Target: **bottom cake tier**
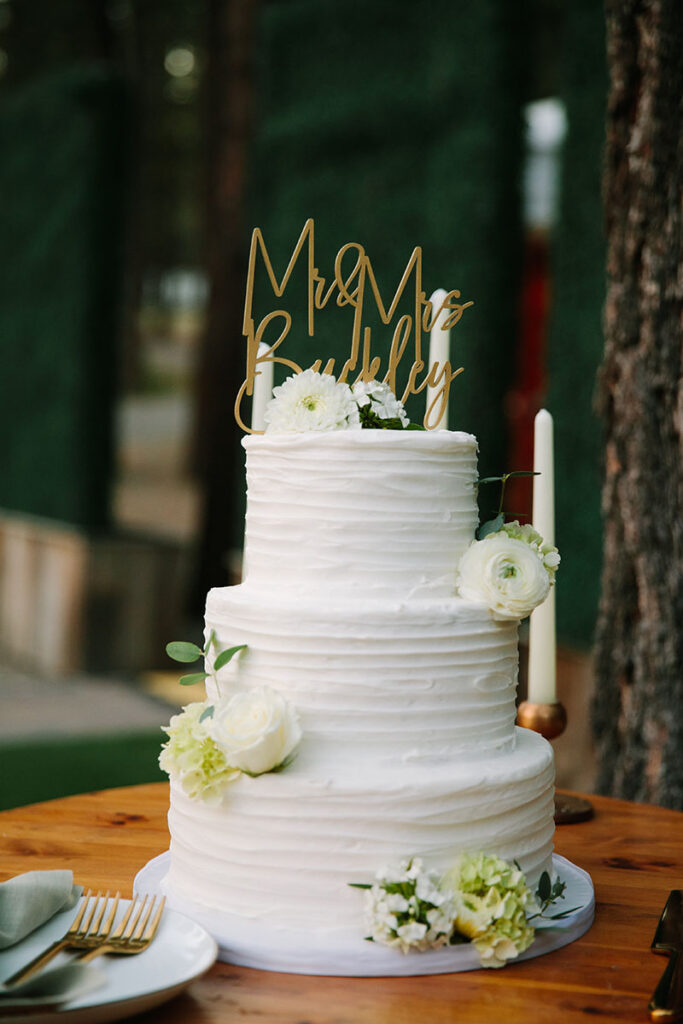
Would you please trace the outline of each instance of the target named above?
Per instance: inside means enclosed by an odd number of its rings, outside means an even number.
[[[443,872],[459,853],[484,851],[518,862],[533,887],[542,871],[552,869],[554,768],[552,748],[540,735],[518,728],[514,749],[482,760],[363,763],[330,758],[306,750],[282,773],[239,778],[217,806],[192,800],[172,781],[169,820],[171,839],[170,868],[161,885],[173,904],[187,912],[209,910],[235,927],[251,952],[294,943],[305,960],[306,950],[341,949],[364,938],[363,894],[348,884],[371,882],[379,869],[411,856],[420,856],[427,867]]]

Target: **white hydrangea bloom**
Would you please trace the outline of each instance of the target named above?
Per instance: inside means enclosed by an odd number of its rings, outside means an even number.
[[[266,433],[297,433],[315,431],[328,431],[361,427],[358,408],[349,385],[335,381],[334,377],[308,369],[290,377],[273,391],[273,397],[265,408]]]
[[[433,949],[447,944],[453,931],[454,906],[448,894],[441,891],[436,873],[425,871],[419,857],[401,862],[397,867],[381,869],[375,882],[366,894],[366,919],[370,935],[374,941],[399,949],[403,953]]]
[[[359,407],[364,408],[369,405],[372,411],[381,419],[399,419],[404,427],[410,423],[403,404],[398,400],[387,383],[373,381],[357,381],[352,388],[353,395]]]

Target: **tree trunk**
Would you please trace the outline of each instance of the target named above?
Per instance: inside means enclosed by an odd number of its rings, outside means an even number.
[[[681,363],[683,279],[681,229],[681,189],[683,66],[683,6],[679,0],[607,0],[607,48],[610,77],[604,183],[608,253],[604,359],[599,377],[598,402],[606,433],[603,502],[605,544],[602,589],[596,640],[596,691],[593,708],[593,725],[598,751],[600,792],[683,809],[683,525],[681,521],[683,406]]]
[[[242,333],[242,316],[246,275],[245,223],[244,218],[248,148],[250,138],[253,83],[252,71],[257,0],[208,0],[207,137],[207,189],[206,248],[210,293],[207,321],[199,357],[194,458],[204,500],[199,542],[197,575],[192,602],[195,612],[203,608],[207,588],[228,583],[228,552],[237,473],[238,430],[233,413],[233,402],[245,374],[246,348]]]

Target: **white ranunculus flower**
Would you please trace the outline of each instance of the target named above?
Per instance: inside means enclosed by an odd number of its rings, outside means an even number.
[[[274,389],[272,398],[265,408],[266,433],[295,433],[360,428],[358,407],[348,384],[338,382],[330,374],[322,374],[308,369],[298,374],[291,376],[280,386]]]
[[[497,620],[518,620],[524,618],[546,598],[550,588],[551,580],[541,554],[532,546],[523,540],[512,538],[503,530],[471,543],[460,561],[458,577],[458,592],[462,598],[488,605]]]
[[[209,733],[216,744],[223,753],[229,766],[252,775],[260,775],[281,766],[298,744],[302,734],[297,714],[290,704],[278,693],[265,687],[235,694],[230,698],[216,705],[213,717],[208,724]]]

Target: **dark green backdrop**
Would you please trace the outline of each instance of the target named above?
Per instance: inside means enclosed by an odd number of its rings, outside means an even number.
[[[0,447],[0,507],[49,517],[93,529],[107,525],[112,474],[113,401],[116,385],[117,314],[120,297],[128,111],[127,96],[120,78],[94,67],[85,67],[44,78],[17,92],[0,107],[0,194],[2,201],[0,252],[0,437],[6,439]]]
[[[513,14],[505,0],[482,0],[453,4],[447,0],[412,5],[360,0],[301,0],[293,3],[263,5],[258,42],[257,132],[251,160],[252,182],[249,222],[263,228],[269,249],[282,271],[307,217],[316,218],[318,265],[323,276],[330,272],[336,250],[347,241],[360,241],[368,252],[384,294],[392,294],[415,245],[424,248],[424,290],[457,288],[475,303],[452,333],[453,359],[466,370],[453,386],[449,425],[478,434],[483,472],[498,471],[504,465],[503,404],[515,344],[520,231],[517,193],[520,153],[519,122],[524,70],[524,27],[519,6]],[[289,356],[306,367],[318,356],[335,356],[343,362],[351,337],[349,311],[328,308],[317,314],[315,340],[305,334],[305,275],[300,273],[284,301],[299,320],[285,345]],[[371,318],[375,352],[388,354],[391,332]],[[425,408],[423,395],[408,408],[413,418],[421,420]],[[275,308],[264,286],[264,310]]]
[[[557,587],[558,633],[563,639],[584,647],[592,643],[599,590],[602,555],[602,527],[600,513],[602,430],[593,410],[595,379],[603,348],[601,317],[605,291],[605,255],[601,185],[601,173],[607,80],[603,7],[588,0],[580,0],[567,9],[565,21],[563,98],[566,103],[569,127],[562,170],[562,206],[553,259],[554,298],[549,353],[550,394],[547,402],[555,417],[557,468],[556,478],[557,540],[563,559]]]

